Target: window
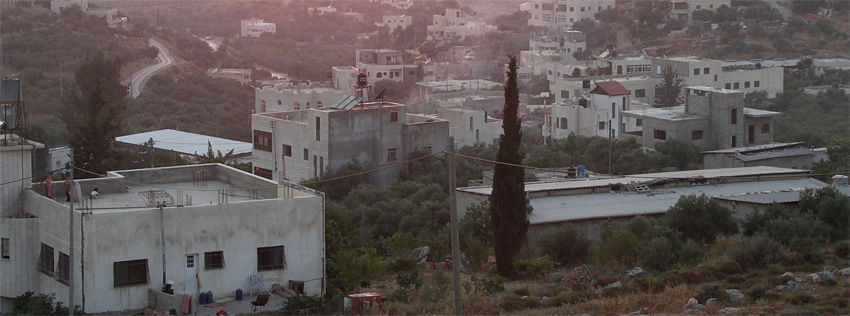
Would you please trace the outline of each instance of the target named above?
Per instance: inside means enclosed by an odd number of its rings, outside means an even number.
[[[0,252],[2,255],[2,259],[10,259],[10,240],[7,238],[2,238],[2,242],[0,242]]]
[[[754,87],[760,87],[760,81],[754,81],[753,84]]]
[[[660,140],[666,140],[666,131],[662,130],[654,129],[654,138]]]
[[[271,152],[272,150],[272,134],[268,132],[254,130],[254,149],[266,151]]]
[[[700,75],[700,69],[698,68],[694,68],[693,71],[693,75]]]
[[[322,109],[323,108],[323,104],[320,100],[318,103],[317,101],[317,107],[318,109]]]
[[[391,112],[390,115],[390,121],[393,122],[397,122],[399,118],[398,117],[398,112]]]
[[[206,270],[215,269],[219,269],[224,268],[225,264],[223,255],[223,251],[215,251],[211,252],[204,252],[204,269]]]
[[[295,102],[293,107],[295,111],[296,110],[300,110],[300,104],[299,102]]]
[[[569,99],[569,91],[567,90],[560,90],[561,98],[564,99]]]
[[[737,124],[737,109],[731,109],[730,114],[730,120],[732,125]]]
[[[475,130],[476,134],[476,138],[475,136],[476,141],[479,141],[480,140],[479,135],[479,130],[477,129]]]
[[[261,114],[262,112],[266,112],[266,102],[264,100],[260,100],[260,110]]]
[[[598,129],[600,130],[604,130],[606,125],[606,122],[602,121],[603,122],[598,122]]]
[[[716,75],[714,75],[714,81],[717,82],[718,80],[718,76]]]
[[[283,154],[287,157],[292,157],[292,147],[289,145],[283,144],[282,147]]]
[[[70,269],[70,264],[69,255],[59,252],[57,267],[57,270],[55,276],[56,280],[63,284],[68,285],[69,281]]]
[[[613,101],[612,103],[611,108],[611,118],[616,118],[616,105]]]
[[[256,167],[254,169],[254,174],[261,177],[271,180],[273,179],[272,170]]]
[[[315,122],[316,120],[316,140],[319,141],[321,140],[320,130],[321,128],[321,122],[319,117],[316,117]]]
[[[725,85],[725,89],[731,89],[731,83],[726,83]]]
[[[303,159],[305,160],[309,160],[309,149],[305,148],[303,150]]]
[[[570,12],[574,12],[574,7],[570,7],[569,10]]]
[[[747,137],[747,141],[749,144],[753,144],[755,141],[755,125],[749,125],[748,128]]]
[[[377,72],[376,75],[377,78],[382,78],[382,74],[381,72]]]
[[[645,95],[646,91],[645,89],[636,89],[634,90],[635,94],[635,97],[638,98],[643,98],[647,95]]]
[[[566,23],[567,21],[567,17],[563,15],[557,15],[557,22],[560,23]],[[568,47],[568,51],[569,53],[569,49]]]
[[[557,4],[557,8],[556,10],[560,12],[566,12],[566,10],[567,6],[563,4],[559,4],[558,6]]]
[[[748,81],[744,82],[744,88],[750,88],[750,83],[751,82]]]
[[[321,156],[319,158],[319,172],[320,176],[323,175],[324,163],[324,158],[325,157]]]
[[[282,105],[282,100],[278,100],[277,103],[278,105]]]
[[[709,67],[705,67],[704,69],[703,67],[703,74],[707,75],[710,74],[710,69]]]
[[[146,258],[139,260],[135,260],[118,262],[114,262],[113,265],[114,287],[142,284],[149,284],[148,262]]]
[[[549,14],[542,14],[541,19],[546,22],[552,21],[551,20],[551,15]]]
[[[626,74],[645,73],[649,73],[651,70],[651,65],[626,65]],[[622,66],[619,66],[618,64],[618,68]],[[619,74],[619,69],[618,72]]]
[[[642,119],[636,119],[636,126],[642,126]]]
[[[38,270],[43,273],[47,275],[52,277],[54,273],[54,257],[53,248],[47,245],[42,243],[41,246],[41,250],[39,260]]]
[[[585,12],[585,7],[580,7],[580,11],[583,12]]]
[[[284,250],[284,246],[280,246],[264,247],[257,248],[257,259],[258,265],[257,270],[262,271],[280,269],[286,269],[286,262]]]
[[[564,117],[563,117],[561,118],[560,119],[560,129],[567,129],[568,127],[568,119]]]
[[[761,125],[761,133],[769,133],[770,131],[770,124],[768,123],[766,123]]]
[[[734,86],[734,89],[738,89],[740,88],[740,84],[739,82],[735,82],[733,86]]]
[[[692,131],[692,140],[702,140],[703,138],[703,130],[696,130]]]
[[[388,153],[387,160],[390,161],[395,161],[397,158],[396,152],[396,148],[390,148],[388,149]]]
[[[736,136],[732,136],[731,141],[731,147],[737,147],[737,138]]]

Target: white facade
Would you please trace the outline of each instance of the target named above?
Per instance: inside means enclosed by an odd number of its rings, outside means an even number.
[[[415,4],[412,0],[381,0],[381,4],[388,5],[389,5],[397,9],[403,10],[407,10]]]
[[[322,15],[330,13],[337,12],[337,9],[331,6],[326,6],[328,7],[308,7],[308,14]]]
[[[487,33],[498,30],[495,26],[489,25],[484,22],[479,20],[472,16],[463,13],[458,9],[447,9],[443,15],[434,15],[433,25],[427,26],[427,33],[431,38],[438,39],[455,40],[460,41],[469,36],[481,36]]]
[[[552,28],[565,27],[570,27],[575,23],[585,18],[594,19],[594,15],[599,12],[608,9],[613,9],[615,6],[615,0],[531,0],[529,12],[532,14],[527,24],[534,26],[543,26]]]
[[[268,23],[261,19],[250,19],[248,20],[241,20],[241,37],[253,37],[258,38],[264,33],[276,34],[276,23]]]
[[[572,134],[584,136],[595,136],[616,138],[621,130],[635,122],[623,118],[620,112],[637,109],[636,104],[631,103],[631,96],[629,91],[617,81],[597,82],[593,90],[585,97],[563,104],[557,104],[544,111],[544,121],[542,133],[545,138],[562,139]]]
[[[210,164],[111,172],[109,178],[79,180],[82,191],[87,192],[97,186],[101,195],[97,200],[84,199],[82,205],[76,204],[73,220],[75,245],[71,269],[64,269],[62,258],[68,253],[69,217],[63,194],[56,194],[63,184],[54,182],[54,200],[42,195],[40,190],[28,190],[20,195],[24,212],[35,217],[0,219],[0,234],[13,245],[9,259],[0,261],[0,275],[4,276],[0,282],[0,292],[5,310],[7,301],[27,291],[57,295],[58,301],[68,302],[68,286],[61,276],[73,271],[75,295],[74,305],[82,305],[87,313],[119,312],[149,307],[149,290],[157,291],[163,287],[163,277],[173,281],[176,297],[183,293],[197,297],[199,291],[212,291],[215,297],[231,296],[236,289],[248,290],[247,276],[257,272],[262,278],[284,284],[291,280],[318,280],[305,282],[305,294],[318,295],[324,292],[324,270],[323,199],[319,193],[291,183],[278,184],[223,165]],[[174,198],[162,211],[141,197],[148,190],[161,190]],[[165,245],[163,250],[161,233],[165,234]],[[163,275],[163,251],[165,255],[165,271]],[[164,218],[160,227],[160,213]]]
[[[387,102],[383,103],[378,102],[359,105],[353,103],[349,109],[336,109],[328,108],[260,114],[252,115],[252,127],[254,134],[253,166],[255,173],[276,181],[282,179],[297,181],[319,177],[329,170],[334,170],[355,159],[372,167],[387,166],[406,160],[409,154],[416,150],[435,152],[445,150],[449,135],[447,121],[437,118],[406,113],[405,105]],[[369,175],[373,184],[384,186],[398,179],[401,168],[389,168]]]
[[[391,49],[366,49],[356,51],[356,68],[367,75],[367,80],[368,84],[373,84],[378,81],[384,80],[399,81],[403,81],[405,77],[415,77],[417,65],[413,64],[405,64],[400,51]]]
[[[389,16],[382,16],[382,22],[375,22],[376,26],[380,28],[383,27],[387,27],[391,33],[395,32],[399,28],[404,29],[411,25],[412,25],[412,16],[402,15],[393,15]]]
[[[458,108],[438,108],[438,117],[449,121],[449,136],[453,138],[456,146],[459,148],[466,146],[471,146],[479,143],[488,144],[492,144],[498,141],[499,137],[503,132],[502,121],[488,116],[486,111],[478,109]]]
[[[334,88],[343,90],[347,89],[351,89],[355,87],[357,76],[360,72],[360,70],[352,66],[336,66],[332,68],[332,79]]]
[[[827,69],[831,69],[850,70],[850,59],[843,57],[832,57],[830,58],[813,58],[812,63],[812,68],[814,69],[815,75],[819,75],[824,74]]]
[[[254,113],[280,112],[287,111],[300,110],[312,108],[321,108],[332,105],[343,96],[351,95],[353,90],[339,90],[327,85],[321,85],[314,83],[293,85],[293,84],[269,86],[255,89],[255,98]]]

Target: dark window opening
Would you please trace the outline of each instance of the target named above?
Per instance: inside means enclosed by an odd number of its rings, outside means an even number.
[[[47,245],[42,243],[41,248],[39,260],[38,271],[39,271],[47,275],[52,277],[54,273],[54,249]]]
[[[272,150],[272,134],[268,132],[261,131],[255,130],[254,133],[254,149],[266,151],[271,152]]]
[[[692,140],[702,140],[703,138],[703,130],[694,130],[696,131],[692,131]]]
[[[654,129],[654,138],[660,140],[666,140],[666,131],[662,130]]]
[[[148,264],[147,259],[143,259],[139,260],[135,260],[118,262],[114,262],[113,265],[114,287],[142,284],[149,284]]]
[[[223,251],[215,251],[211,252],[204,252],[204,270],[215,269],[220,269],[225,267],[225,263],[223,255]]]
[[[284,246],[273,246],[271,247],[263,247],[257,248],[257,260],[258,264],[257,269],[258,271],[262,271],[280,269],[286,269],[286,262],[284,250]]]
[[[63,284],[67,285],[69,284],[70,264],[69,255],[59,252],[57,267],[56,275],[55,276],[56,280]]]
[[[292,146],[284,144],[282,146],[283,154],[287,157],[292,157]]]
[[[273,179],[272,170],[256,167],[254,169],[254,174],[261,177],[271,180]]]

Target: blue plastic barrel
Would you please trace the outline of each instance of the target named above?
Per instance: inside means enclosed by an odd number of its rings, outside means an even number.
[[[200,305],[202,305],[207,304],[206,297],[206,293],[202,292],[201,292],[198,297],[199,306]]]
[[[243,293],[241,289],[241,288],[236,290],[235,299],[237,301],[242,301],[243,297]]]
[[[213,297],[213,293],[212,291],[208,291],[207,294],[207,302],[210,303],[214,303]]]

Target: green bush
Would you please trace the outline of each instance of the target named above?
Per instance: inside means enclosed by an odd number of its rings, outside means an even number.
[[[667,271],[676,261],[676,253],[674,249],[674,244],[676,241],[662,237],[655,237],[642,246],[639,258],[642,265],[650,269],[657,271]]]
[[[769,220],[764,226],[760,232],[760,234],[785,245],[797,249],[813,245],[823,241],[827,232],[829,231],[829,227],[809,213],[804,213],[797,216],[788,218],[777,218]]]
[[[556,268],[560,263],[553,261],[547,256],[542,257],[535,258],[524,260],[520,259],[515,261],[514,266],[520,273],[528,275],[537,275],[548,272]]]
[[[393,259],[389,264],[389,269],[394,272],[400,272],[410,270],[416,267],[417,260],[413,258],[402,256]]]
[[[836,240],[847,239],[850,235],[850,211],[850,197],[840,194],[832,196],[822,199],[817,205],[817,218],[828,225],[831,226],[829,232],[831,239]]]
[[[634,280],[626,285],[626,288],[635,292],[656,293],[662,292],[666,288],[666,283],[664,279],[659,277],[642,277]]]
[[[738,263],[740,267],[746,270],[762,268],[771,263],[780,262],[785,255],[785,250],[783,246],[777,242],[764,236],[754,236],[748,237],[738,238],[735,242],[727,251],[727,256]]]
[[[28,291],[23,294],[15,298],[13,302],[13,309],[12,314],[23,315],[66,315],[69,313],[68,308],[64,306],[62,302],[56,300],[56,295],[52,294],[48,295],[44,294],[38,294],[36,297],[33,292]],[[79,306],[75,306],[75,314],[83,315],[84,314]]]
[[[572,226],[568,224],[563,226],[556,230],[545,232],[538,242],[540,252],[563,264],[575,264],[584,262],[589,248],[589,241]]]
[[[747,297],[754,301],[756,301],[764,297],[767,291],[771,289],[771,285],[764,283],[757,283],[752,285],[746,293]]]
[[[534,308],[539,307],[540,303],[537,299],[532,297],[528,297],[524,299],[522,297],[514,295],[509,295],[502,298],[499,302],[499,306],[508,311],[516,311]]]
[[[489,294],[493,294],[503,292],[505,291],[504,286],[504,282],[507,281],[507,278],[494,274],[490,276],[483,279],[481,284],[484,291]]]
[[[640,248],[640,242],[639,237],[625,229],[617,229],[606,235],[608,236],[603,235],[603,240],[596,252],[595,259],[598,264],[611,267],[617,270],[621,270],[625,267],[631,267],[635,265]]]
[[[436,303],[441,301],[444,299],[448,289],[448,286],[432,282],[426,282],[421,288],[420,292],[423,299],[429,302]]]
[[[301,295],[286,299],[284,302],[283,310],[289,311],[302,310],[315,310],[322,311],[322,299],[317,296],[307,296]]]
[[[733,218],[731,210],[718,204],[715,200],[711,199],[704,194],[699,196],[693,195],[683,196],[672,206],[668,210],[664,217],[664,222],[670,227],[682,233],[684,238],[707,242],[713,242],[718,235],[731,235],[738,232],[738,228],[737,224]]]
[[[834,247],[834,254],[838,257],[842,259],[846,259],[850,258],[850,242],[847,241],[849,240],[842,240],[844,241],[837,242]]]
[[[753,213],[747,214],[742,222],[743,235],[750,236],[754,235],[760,231],[768,221],[778,218],[785,218],[792,217],[796,214],[781,204],[772,204],[763,212],[757,208]]]
[[[397,275],[397,281],[398,285],[405,289],[417,289],[421,287],[423,283],[423,280],[420,275],[419,271],[415,271],[408,273],[401,273]]]
[[[704,251],[703,247],[693,240],[689,240],[682,245],[678,252],[677,265],[682,266],[694,266],[700,263],[704,256]]]
[[[741,265],[737,261],[731,260],[720,260],[714,264],[711,268],[715,271],[719,272],[725,275],[729,275],[736,274],[741,272]]]

